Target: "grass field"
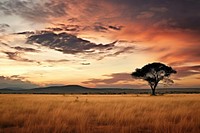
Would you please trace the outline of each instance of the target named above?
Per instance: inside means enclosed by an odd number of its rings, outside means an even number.
[[[4,132],[6,133],[11,132],[16,133],[21,132],[32,133],[53,132],[90,133],[162,133],[200,133],[200,94],[191,94],[169,95],[159,96],[137,95],[13,95],[2,94],[0,97],[0,132]]]

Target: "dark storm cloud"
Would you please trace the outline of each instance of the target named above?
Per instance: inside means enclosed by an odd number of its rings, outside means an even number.
[[[27,89],[34,88],[38,87],[38,86],[28,81],[23,81],[23,79],[22,79],[18,76],[14,75],[16,76],[7,77],[3,76],[0,76],[0,89],[6,88],[10,88],[19,89],[19,88],[23,89]]]
[[[86,53],[92,53],[96,51],[97,50],[101,51],[102,50],[106,50],[106,49],[114,47],[114,43],[107,44],[103,45],[104,44],[96,44],[86,40],[82,39],[70,34],[66,33],[61,33],[57,34],[52,32],[44,32],[44,33],[32,35],[33,36],[28,37],[27,43],[37,43],[59,51],[61,51],[64,53],[69,54]]]
[[[0,12],[1,12],[6,15],[14,15],[12,14],[18,15],[25,18],[29,19],[33,21],[43,21],[49,18],[50,17],[58,17],[63,16],[67,14],[66,11],[66,5],[61,2],[56,3],[56,2],[51,1],[45,2],[30,1],[12,0],[7,0],[9,1],[0,2]]]

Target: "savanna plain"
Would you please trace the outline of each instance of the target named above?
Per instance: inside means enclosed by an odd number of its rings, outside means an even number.
[[[16,133],[63,133],[132,133],[200,133],[200,94],[175,94],[158,96],[140,95],[47,95],[25,94],[0,94],[0,133],[7,133],[11,132]]]

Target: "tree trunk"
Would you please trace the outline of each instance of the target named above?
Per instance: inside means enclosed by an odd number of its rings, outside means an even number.
[[[156,82],[154,86],[152,88],[152,95],[155,96],[156,95],[155,90],[158,84],[158,82]]]
[[[156,88],[152,89],[152,95],[155,96],[156,94],[155,93],[155,89]]]

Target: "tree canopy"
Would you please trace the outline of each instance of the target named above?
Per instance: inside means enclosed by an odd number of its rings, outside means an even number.
[[[169,76],[174,73],[174,74],[177,73],[176,70],[172,69],[172,67],[166,65],[158,62],[153,62],[155,63],[148,64],[143,67],[140,69],[137,68],[132,74],[131,74],[133,78],[143,79],[144,80],[148,82],[152,90],[152,95],[155,95],[155,90],[158,84],[161,80],[171,81],[173,81],[169,79]]]

